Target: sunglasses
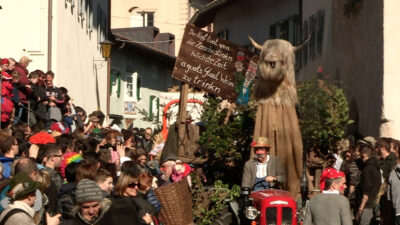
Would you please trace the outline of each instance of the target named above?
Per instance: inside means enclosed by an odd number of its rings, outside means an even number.
[[[130,188],[135,188],[137,186],[139,189],[141,185],[139,184],[141,183],[137,183],[133,182],[131,183],[130,183],[126,186]]]

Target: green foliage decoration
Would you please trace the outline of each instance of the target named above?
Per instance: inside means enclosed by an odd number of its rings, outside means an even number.
[[[299,122],[302,134],[304,147],[305,150],[309,150],[313,147],[317,147],[324,151],[326,151],[334,147],[336,142],[345,136],[347,130],[347,126],[353,122],[349,117],[349,109],[346,97],[342,89],[339,88],[327,80],[314,79],[304,83],[302,83],[298,89],[299,105]]]
[[[252,102],[248,105],[244,106],[236,106],[231,115],[228,122],[224,123],[228,110],[220,108],[222,101],[222,99],[209,95],[203,106],[203,111],[201,119],[205,124],[205,131],[201,134],[199,142],[202,147],[207,151],[210,164],[213,165],[222,163],[226,166],[234,166],[239,161],[243,160],[243,156],[250,150],[251,137],[253,132],[254,127],[255,109],[256,107],[254,102]]]
[[[196,176],[192,176],[193,180],[192,181],[192,197],[193,209],[194,220],[195,224],[204,225],[209,225],[213,223],[217,217],[221,215],[224,210],[229,202],[237,199],[240,195],[240,185],[233,185],[231,189],[230,189],[228,184],[223,184],[221,180],[216,180],[213,187],[204,187],[200,180],[196,179]]]

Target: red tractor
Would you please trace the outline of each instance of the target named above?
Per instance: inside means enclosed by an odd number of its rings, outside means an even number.
[[[244,205],[243,211],[244,210],[242,218],[245,217],[245,218],[242,224],[261,225],[294,225],[298,224],[297,215],[297,208],[296,203],[289,192],[281,190],[269,189],[252,192],[249,196],[249,189],[243,189],[242,194],[244,196],[243,207]]]

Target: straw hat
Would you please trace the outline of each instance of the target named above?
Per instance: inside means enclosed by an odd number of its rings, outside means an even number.
[[[270,144],[269,143],[269,139],[265,137],[258,137],[256,141],[251,144],[251,145],[253,148],[257,148],[262,147],[271,148]]]

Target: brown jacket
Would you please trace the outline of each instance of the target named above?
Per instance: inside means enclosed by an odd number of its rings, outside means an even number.
[[[275,156],[271,155],[270,154],[270,158],[267,164],[267,176],[273,176],[277,178],[277,181],[284,184],[286,181],[286,171],[285,171],[279,158]],[[245,164],[243,172],[242,182],[241,186],[244,187],[253,187],[256,177],[257,168],[256,163],[256,159],[249,159]],[[270,182],[270,187],[274,187],[274,183]]]

